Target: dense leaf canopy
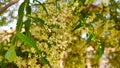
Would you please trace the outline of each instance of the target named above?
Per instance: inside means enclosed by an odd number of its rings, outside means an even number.
[[[91,67],[100,68],[119,68],[120,66],[120,59],[119,61],[120,53],[120,1],[118,0],[97,0],[99,1],[93,0],[23,0],[19,7],[19,4],[18,0],[3,0],[5,1],[0,1],[0,23],[1,27],[6,25],[10,23],[12,20],[12,23],[14,19],[18,21],[14,21],[14,25],[16,22],[16,28],[11,32],[6,31],[4,32],[0,32],[0,67],[5,68],[30,68],[49,68],[47,67],[54,68],[87,68]],[[18,9],[17,11],[16,9],[10,10],[12,4],[13,6],[17,3]],[[4,16],[7,12],[9,16]],[[6,5],[8,5],[7,9]],[[10,16],[10,20],[9,17],[7,17]]]

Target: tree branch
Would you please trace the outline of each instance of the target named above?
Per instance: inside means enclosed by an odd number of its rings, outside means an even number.
[[[19,1],[20,0],[13,0],[11,1],[6,5],[4,7],[0,8],[0,14],[4,12],[5,10]]]

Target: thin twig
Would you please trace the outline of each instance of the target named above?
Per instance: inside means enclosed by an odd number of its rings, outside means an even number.
[[[4,12],[5,10],[19,1],[20,0],[13,0],[11,1],[6,5],[4,7],[0,8],[0,14]]]

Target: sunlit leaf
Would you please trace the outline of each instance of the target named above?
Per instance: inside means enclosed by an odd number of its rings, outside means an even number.
[[[87,40],[86,45],[90,43],[91,41],[95,39],[96,35],[94,33],[90,34],[90,35]]]
[[[16,59],[16,54],[15,47],[13,46],[11,46],[5,55],[5,58],[9,60],[10,62],[14,61],[15,57]]]
[[[37,45],[36,47],[36,43],[29,37],[21,33],[16,33],[17,37],[25,43],[30,46],[34,47],[34,49],[38,52],[39,51]]]
[[[35,47],[33,48],[37,51],[35,52],[39,52],[37,53],[41,55],[41,62],[44,64],[49,64],[48,60],[44,57],[47,55],[43,56],[41,51],[40,51],[36,45],[36,43],[30,38],[21,33],[17,33],[17,37],[25,43],[30,46]]]
[[[99,58],[103,55],[104,51],[104,47],[105,47],[103,43],[100,43],[99,46],[98,52]]]

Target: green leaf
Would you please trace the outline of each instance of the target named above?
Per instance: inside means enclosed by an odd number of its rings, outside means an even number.
[[[52,24],[47,26],[49,26],[49,28],[58,28],[56,29],[60,28],[60,25],[59,24]]]
[[[13,60],[16,58],[16,54],[15,47],[13,46],[11,46],[5,55],[5,58],[9,60],[9,62],[15,61]]]
[[[31,6],[29,5],[30,1],[29,3],[30,0],[26,0],[27,3],[26,8],[26,14],[31,14]]]
[[[83,26],[83,22],[82,21],[78,21],[75,26],[72,30],[72,32],[76,30],[77,29],[78,29]]]
[[[29,38],[31,35],[31,34],[29,30],[31,25],[31,20],[28,16],[28,19],[24,22],[25,26],[25,33]],[[30,0],[25,0],[26,2],[26,15],[31,15],[31,7],[29,3],[30,3]]]
[[[43,4],[37,0],[35,1],[39,3],[39,5],[41,5],[47,14],[48,16],[48,12],[45,6],[43,5],[45,4]]]
[[[55,0],[56,12],[58,11],[56,10],[60,10],[60,3],[59,5],[58,0]]]
[[[29,32],[30,27],[31,23],[30,25],[31,21],[29,18],[28,20],[27,20],[23,23],[25,23],[25,33],[29,38],[31,35],[30,30]]]
[[[86,45],[90,43],[91,41],[95,39],[96,35],[94,33],[90,34],[90,35],[87,40]]]
[[[41,57],[41,60],[43,64],[49,64],[49,61],[45,58],[47,57]]]
[[[41,53],[41,60],[42,64],[48,64],[50,68],[51,68],[51,66],[49,62],[46,58],[46,53],[44,52],[38,52]]]
[[[21,33],[16,33],[17,37],[25,43],[30,46],[34,47],[34,48],[38,53],[39,51],[38,46],[37,48],[35,41],[34,43],[33,39]]]
[[[23,24],[23,20],[24,12],[25,2],[23,2],[20,6],[18,10],[18,18],[17,22],[16,31],[19,31],[17,32],[21,31],[22,26]]]
[[[100,42],[98,52],[99,58],[103,55],[104,51],[104,45],[105,44],[101,43]]]
[[[1,22],[0,20],[0,26],[2,26],[6,24],[6,17],[4,17],[3,17]]]
[[[81,0],[83,4],[84,4],[86,0]]]
[[[25,30],[29,30],[31,21],[32,20],[28,19],[24,22],[25,26]]]
[[[30,38],[21,33],[17,33],[17,37],[25,43],[30,46],[35,47],[33,48],[37,51],[35,52],[39,52],[37,53],[41,55],[41,62],[45,64],[49,64],[49,62],[46,58],[46,55],[42,55],[42,53],[38,48],[33,40]]]
[[[68,3],[68,7],[74,6],[73,5],[75,2],[75,0],[69,0]]]
[[[38,22],[42,25],[46,24],[45,23],[45,21],[37,17],[30,17],[29,15],[29,17]]]

